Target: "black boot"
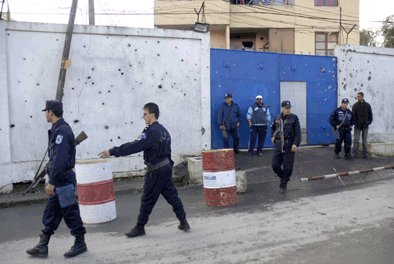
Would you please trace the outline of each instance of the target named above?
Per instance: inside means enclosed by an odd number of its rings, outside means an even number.
[[[38,244],[34,247],[31,249],[29,249],[25,252],[28,254],[35,257],[47,257],[48,255],[48,244],[50,239],[50,235],[46,235],[42,233],[41,235],[40,233],[40,240]]]
[[[131,231],[125,234],[127,237],[131,238],[145,235],[144,225],[143,227],[143,225],[139,225],[137,224],[136,226],[131,229]]]
[[[281,179],[280,184],[280,193],[286,193],[287,189],[287,184],[288,180],[284,179]]]
[[[181,221],[180,219],[180,225],[178,225],[178,229],[182,230],[186,232],[188,232],[190,230],[190,226],[186,219],[182,219]]]
[[[70,250],[65,253],[64,252],[64,257],[69,258],[76,256],[83,253],[87,251],[87,247],[85,242],[84,235],[78,235],[80,236],[76,236],[74,244],[71,248]]]

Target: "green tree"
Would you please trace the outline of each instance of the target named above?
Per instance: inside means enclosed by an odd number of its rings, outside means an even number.
[[[384,38],[383,45],[384,47],[389,48],[394,48],[394,15],[391,15],[387,17],[383,23],[381,31]]]
[[[360,31],[360,45],[367,46],[369,46],[376,47],[377,45],[376,37],[378,36],[378,32],[376,31],[372,31],[363,29],[363,30]]]

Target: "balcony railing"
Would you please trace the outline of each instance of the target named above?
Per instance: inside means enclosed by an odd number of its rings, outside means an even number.
[[[250,5],[294,5],[294,0],[229,0],[230,3],[236,5],[243,5],[241,4]]]

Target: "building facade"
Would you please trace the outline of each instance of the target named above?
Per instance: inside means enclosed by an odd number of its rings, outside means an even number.
[[[209,25],[209,30],[211,37],[211,48],[236,49],[317,55],[333,55],[335,46],[339,44],[359,44],[359,0],[226,0],[155,0],[155,27],[188,30],[193,30],[196,22]]]

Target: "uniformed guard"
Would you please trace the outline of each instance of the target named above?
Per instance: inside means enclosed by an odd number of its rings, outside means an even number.
[[[297,115],[291,113],[291,102],[286,100],[281,103],[282,110],[280,115],[275,118],[275,122],[272,124],[271,129],[272,136],[271,140],[274,146],[274,152],[272,160],[272,165],[273,171],[277,174],[280,179],[280,188],[281,192],[286,192],[287,188],[287,184],[292,174],[295,153],[301,141],[301,132],[299,120]]]
[[[334,132],[335,138],[336,136],[335,143],[335,151],[334,149],[336,159],[340,159],[339,153],[341,152],[342,142],[344,142],[344,150],[345,152],[344,159],[351,160],[351,153],[350,155],[352,141],[351,134],[352,127],[354,124],[354,118],[351,110],[348,109],[349,100],[345,97],[341,102],[341,106],[333,111],[329,118],[329,123],[333,126]]]
[[[240,107],[234,102],[230,93],[226,93],[224,96],[225,100],[219,107],[218,114],[217,118],[222,135],[224,148],[229,148],[229,136],[231,135],[233,142],[233,147],[235,154],[239,153],[239,129],[241,117]]]
[[[250,133],[248,151],[248,156],[252,156],[256,141],[257,136],[258,138],[258,144],[256,154],[262,156],[262,150],[264,146],[264,142],[266,137],[267,129],[271,118],[270,114],[269,107],[263,103],[263,97],[257,94],[255,103],[249,107],[247,114],[247,118],[249,125]]]
[[[102,158],[125,156],[143,151],[143,156],[147,169],[145,177],[144,188],[141,200],[140,211],[138,217],[137,223],[129,232],[125,234],[128,237],[134,237],[146,235],[144,227],[148,222],[149,216],[161,193],[168,203],[171,204],[176,215],[180,222],[178,228],[186,232],[191,229],[186,219],[186,214],[184,208],[177,191],[173,183],[172,176],[172,168],[174,163],[171,158],[171,138],[169,132],[158,122],[159,114],[159,108],[157,104],[153,103],[147,103],[143,109],[143,117],[147,125],[138,138],[132,142],[100,152],[99,155]]]
[[[75,195],[76,177],[74,171],[76,149],[75,148],[75,140],[74,135],[70,127],[62,117],[63,113],[62,103],[60,101],[48,100],[44,109],[47,121],[52,124],[52,128],[48,132],[48,150],[49,162],[45,168],[50,180],[44,189],[49,196],[49,198],[43,216],[43,220],[44,228],[40,237],[39,243],[34,247],[26,251],[29,255],[37,257],[48,257],[48,244],[51,236],[57,229],[63,218],[75,239],[74,245],[64,255],[66,258],[73,257],[87,251],[87,248],[84,237],[86,231],[81,220],[79,208]]]

